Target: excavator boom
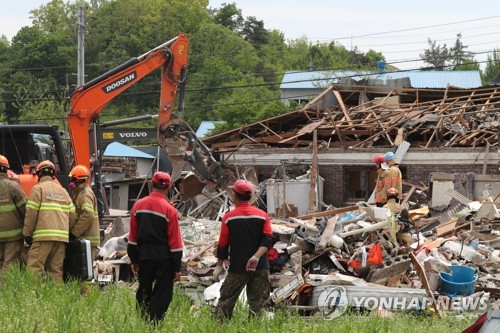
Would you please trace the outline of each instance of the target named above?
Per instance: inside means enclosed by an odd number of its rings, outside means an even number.
[[[113,99],[155,69],[161,67],[161,90],[159,110],[158,133],[158,141],[161,146],[164,141],[165,132],[168,126],[175,103],[178,90],[185,80],[187,68],[188,48],[189,41],[186,33],[180,33],[177,37],[155,48],[136,58],[131,59],[123,64],[77,88],[71,97],[70,110],[67,120],[74,157],[74,164],[82,164],[90,168],[91,160],[89,132],[89,126],[99,115],[104,107]]]

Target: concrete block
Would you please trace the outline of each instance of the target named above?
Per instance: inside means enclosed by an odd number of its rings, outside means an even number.
[[[388,278],[395,275],[399,275],[405,273],[411,264],[411,260],[409,256],[405,254],[391,258],[385,259],[383,264],[374,268],[372,268],[365,281],[382,284],[386,282]]]

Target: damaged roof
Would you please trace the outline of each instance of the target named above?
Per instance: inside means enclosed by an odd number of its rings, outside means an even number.
[[[496,86],[476,89],[458,89],[454,88],[438,89],[394,88],[385,86],[332,85],[316,98],[300,109],[205,138],[203,142],[213,149],[229,149],[248,144],[263,144],[276,147],[306,147],[311,144],[313,131],[318,130],[318,140],[325,141],[325,148],[334,147],[353,148],[393,146],[405,140],[411,143],[413,147],[476,147],[488,145],[498,146],[500,126],[500,87]]]

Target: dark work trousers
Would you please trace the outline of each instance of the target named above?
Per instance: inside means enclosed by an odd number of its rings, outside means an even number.
[[[247,287],[246,291],[248,302],[250,309],[250,315],[255,314],[260,315],[262,306],[269,296],[269,289],[270,285],[269,280],[269,270],[265,269],[260,269],[253,272],[240,272],[242,273],[229,272],[222,285],[220,291],[220,296],[216,310],[216,316],[220,319],[230,319],[232,316],[235,304],[245,285]]]
[[[164,260],[144,260],[139,262],[139,285],[136,296],[137,302],[143,313],[149,319],[153,321],[160,321],[168,309],[173,296],[173,282],[174,274],[171,259],[166,259]]]

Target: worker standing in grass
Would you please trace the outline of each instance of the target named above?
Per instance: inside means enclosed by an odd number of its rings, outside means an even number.
[[[47,160],[38,164],[35,170],[38,178],[38,184],[32,188],[26,207],[26,214],[24,222],[23,234],[27,243],[31,245],[28,255],[28,268],[42,275],[46,269],[51,277],[57,282],[63,282],[63,263],[65,255],[66,244],[69,240],[69,230],[72,228],[75,221],[75,208],[67,191],[54,181],[56,172],[55,166],[51,161]]]
[[[372,161],[376,165],[377,171],[377,177],[375,189],[375,202],[377,207],[382,207],[387,201],[385,185],[385,179],[388,175],[388,171],[383,166],[386,161],[384,155],[379,154],[375,156]]]
[[[83,165],[76,165],[71,171],[69,175],[70,181],[70,189],[73,189],[73,201],[76,211],[76,222],[70,232],[74,237],[88,239],[91,243],[91,252],[92,260],[95,259],[97,248],[100,244],[99,226],[98,207],[97,200],[90,186],[91,175],[89,169]]]
[[[20,185],[14,181],[11,181],[8,175],[10,166],[8,160],[5,156],[0,155],[0,269],[6,271],[10,265],[21,262],[21,255],[23,247],[23,236],[22,231],[26,207],[26,197]]]
[[[393,152],[387,152],[384,157],[389,168],[387,176],[385,179],[384,191],[386,191],[390,188],[394,188],[398,191],[398,195],[397,200],[399,203],[402,198],[402,175],[400,170],[398,166],[399,164],[395,155]]]
[[[245,286],[251,314],[261,315],[261,307],[269,295],[269,262],[267,256],[267,251],[272,245],[272,233],[270,221],[268,215],[259,209],[248,204],[253,192],[253,184],[244,180],[237,180],[234,185],[232,195],[236,208],[223,216],[217,251],[218,262],[213,274],[214,280],[219,281],[219,276],[224,271],[223,263],[229,256],[230,263],[227,276],[220,289],[220,297],[216,310],[216,316],[220,319],[231,318],[235,304],[241,292]]]
[[[139,285],[136,295],[138,305],[145,316],[156,323],[162,319],[167,311],[173,296],[173,283],[179,280],[183,247],[179,224],[177,210],[166,198],[172,187],[170,175],[164,172],[156,172],[152,179],[152,193],[148,196],[137,201],[134,205],[131,212],[130,228],[127,251],[131,260],[133,273],[138,275]]]
[[[91,242],[91,254],[92,262],[95,260],[97,248],[100,244],[99,224],[98,207],[97,200],[90,186],[91,176],[90,170],[85,165],[76,165],[70,172],[69,176],[70,182],[69,186],[72,194],[73,202],[75,206],[76,214],[76,221],[74,225],[70,230],[70,237],[82,238]],[[81,281],[80,284],[82,294],[88,293],[90,289],[91,281]]]

